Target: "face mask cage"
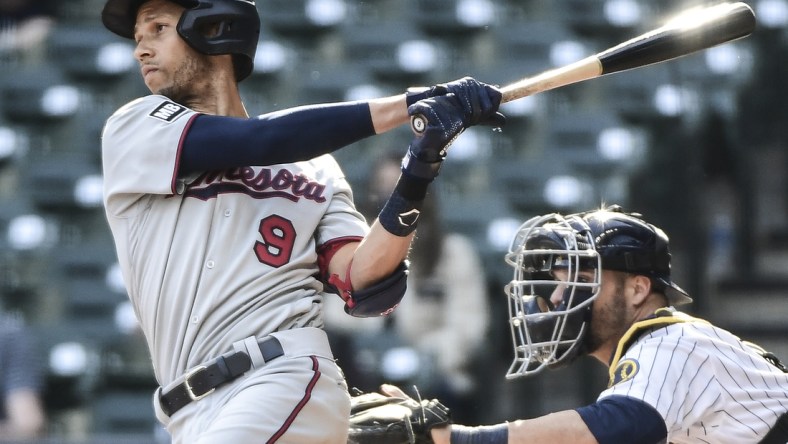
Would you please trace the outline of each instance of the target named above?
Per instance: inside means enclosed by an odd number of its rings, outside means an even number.
[[[520,227],[505,258],[506,262],[514,268],[514,277],[504,289],[508,297],[509,320],[514,350],[514,359],[506,375],[507,379],[534,374],[546,369],[566,365],[579,355],[588,326],[590,307],[599,290],[601,259],[595,250],[590,228],[582,219],[570,216],[566,218],[556,214],[532,218]],[[555,299],[556,303],[551,302],[551,297]]]

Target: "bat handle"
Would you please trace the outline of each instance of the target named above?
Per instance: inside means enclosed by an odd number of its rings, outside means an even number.
[[[602,74],[602,66],[598,57],[594,55],[585,58],[565,66],[553,69],[542,73],[536,76],[522,79],[514,83],[504,86],[501,90],[503,95],[502,99],[502,103],[506,103],[517,99],[553,89],[574,83],[598,77]]]

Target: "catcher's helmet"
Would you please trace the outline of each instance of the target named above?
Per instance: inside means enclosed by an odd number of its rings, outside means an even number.
[[[536,373],[547,367],[554,368],[566,365],[587,351],[585,341],[591,318],[591,307],[600,289],[602,268],[648,276],[656,289],[663,292],[671,304],[678,305],[692,302],[686,292],[670,280],[670,257],[667,237],[662,230],[614,207],[566,216],[551,214],[530,219],[520,227],[506,256],[506,262],[514,267],[514,278],[506,287],[515,357],[506,378]],[[565,280],[558,280],[551,272],[559,267],[567,272]],[[561,300],[556,307],[550,300],[555,293],[561,296]]]
[[[209,55],[229,54],[233,55],[236,80],[240,81],[246,78],[252,71],[254,58],[259,39],[261,23],[254,0],[169,0],[186,8],[177,25],[177,31],[184,40],[198,52]],[[146,0],[108,0],[102,12],[102,21],[106,28],[123,37],[133,39],[137,10]],[[212,36],[206,36],[200,31],[203,26],[210,24],[219,24],[218,34]]]

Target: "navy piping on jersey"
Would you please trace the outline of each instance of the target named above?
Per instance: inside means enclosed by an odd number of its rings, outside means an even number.
[[[311,394],[321,375],[317,358],[314,356],[310,356],[313,363],[312,368],[314,374],[307,386],[303,397],[299,403],[295,407],[280,428],[267,442],[267,444],[272,444],[276,442],[285,434],[300,412],[311,398]]]
[[[644,444],[664,444],[667,439],[667,431],[665,422],[659,413],[650,405],[638,399],[619,395],[613,395],[604,398],[590,405],[576,409],[599,444],[637,443]]]
[[[254,118],[242,118],[201,114],[194,118],[186,132],[180,157],[179,177],[190,173],[248,166],[262,166],[308,160],[326,154],[375,134],[368,102],[344,102],[340,103],[304,106],[267,114]]]

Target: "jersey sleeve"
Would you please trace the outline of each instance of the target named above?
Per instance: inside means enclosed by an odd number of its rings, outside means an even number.
[[[667,437],[666,426],[660,414],[650,405],[638,399],[617,395],[613,395],[600,400],[593,404],[576,409],[599,444],[637,443],[644,444],[665,444]]]
[[[172,195],[177,193],[177,175],[179,158],[185,133],[197,113],[162,96],[153,95],[141,98],[133,101],[121,108],[108,119],[102,134],[102,153],[105,188],[105,201],[107,208],[117,214],[123,209],[118,205],[119,200],[134,200],[136,196],[148,194]]]
[[[350,186],[336,160],[330,155],[323,155],[316,160],[325,163],[324,167],[327,174],[331,177],[334,191],[329,206],[320,223],[317,233],[317,243],[318,247],[333,241],[347,239],[359,240],[369,232],[369,226],[363,216],[356,208],[353,201],[353,194]]]

